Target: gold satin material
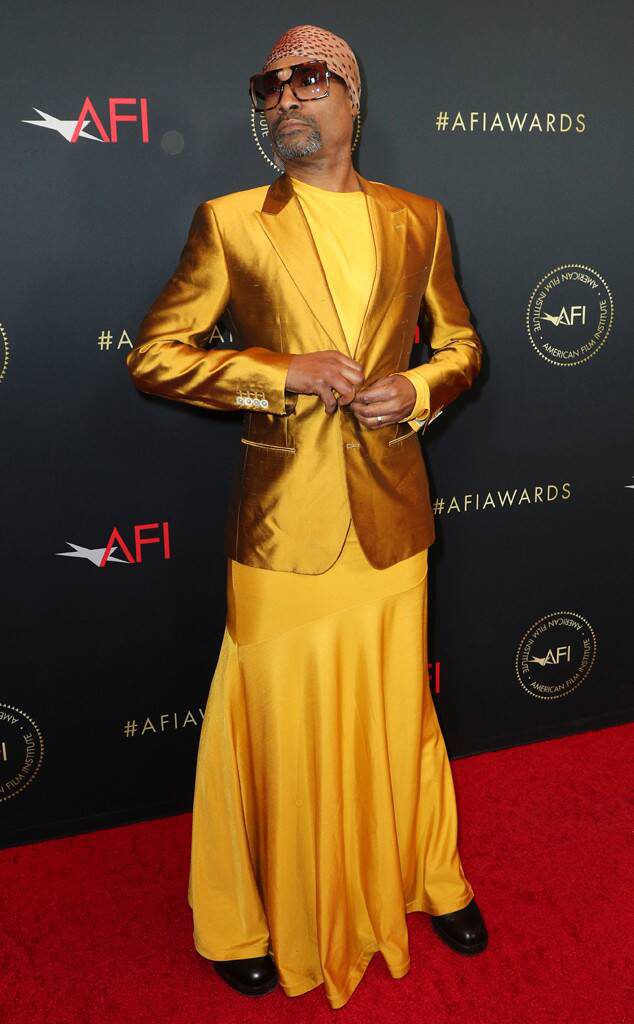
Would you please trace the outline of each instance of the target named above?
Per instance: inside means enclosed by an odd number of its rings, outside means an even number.
[[[271,948],[284,992],[294,997],[322,983],[332,1009],[345,1005],[375,952],[380,951],[393,978],[404,976],[410,967],[406,914],[416,910],[436,914],[456,911],[470,902],[474,891],[465,876],[457,847],[457,813],[451,769],[428,682],[427,623],[427,549],[380,571],[368,564],[352,522],[340,556],[326,573],[314,576],[265,570],[229,561],[227,579],[227,621],[202,725],[196,772],[188,900],[193,912],[195,948],[202,956],[216,960],[264,955]]]
[[[285,382],[292,355],[335,348],[348,356],[349,349],[309,225],[288,174],[280,175],[272,184],[216,197],[197,206],[179,263],[141,323],[134,346],[125,359],[137,389],[210,409],[243,412],[248,398],[240,461],[226,520],[224,549],[227,556],[249,566],[318,575],[332,565],[342,546],[351,513],[366,556],[375,568],[386,568],[433,543],[435,527],[426,468],[417,438],[440,412],[471,385],[481,366],[482,346],[456,282],[443,206],[433,199],[365,178],[355,171],[366,197],[376,255],[376,273],[355,351],[368,383],[398,371],[419,382],[420,398],[431,414],[418,434],[408,421],[365,429],[346,405],[328,415],[319,396],[286,392]],[[408,371],[417,320],[423,305],[430,318],[430,361]],[[223,310],[244,348],[231,350],[205,348]],[[214,470],[213,447],[201,456],[210,473]]]
[[[322,262],[331,294],[339,317],[350,355],[354,357],[376,270],[376,258],[366,196],[363,191],[337,192],[314,186],[291,176],[294,191],[298,195]]]
[[[317,247],[335,306],[337,310],[350,355],[355,357],[360,328],[367,308],[368,298],[376,270],[376,257],[365,191],[335,192],[306,183],[291,175],[290,179],[301,204]],[[413,429],[419,430],[429,412],[430,395],[429,387],[422,376],[403,373],[415,388],[416,397],[412,411],[398,422],[409,422]]]

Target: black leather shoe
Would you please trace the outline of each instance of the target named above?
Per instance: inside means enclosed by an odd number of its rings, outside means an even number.
[[[440,915],[430,915],[432,927],[444,942],[457,952],[468,954],[474,954],[482,951],[486,948],[488,941],[488,933],[483,918],[473,897],[469,904],[460,910]]]
[[[240,993],[253,996],[263,995],[273,990],[278,982],[277,969],[270,954],[249,958],[222,960],[211,960],[212,965],[223,980]]]

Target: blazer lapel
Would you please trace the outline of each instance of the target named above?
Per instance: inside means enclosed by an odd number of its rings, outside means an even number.
[[[336,347],[345,354],[349,354],[346,340],[310,228],[288,175],[284,173],[269,186],[261,211],[255,211],[255,215],[313,314]]]
[[[398,288],[404,268],[407,248],[407,207],[377,183],[371,182],[356,172],[360,183],[368,198],[368,206],[376,254],[376,272],[354,357],[361,362],[382,321],[386,316],[393,296]]]
[[[289,176],[285,172],[269,186],[261,211],[255,211],[255,215],[313,314],[335,346],[346,355],[350,353],[313,236]],[[355,172],[366,195],[376,254],[376,270],[354,357],[359,361],[385,315],[402,273],[405,259],[407,231],[407,208],[374,183]]]

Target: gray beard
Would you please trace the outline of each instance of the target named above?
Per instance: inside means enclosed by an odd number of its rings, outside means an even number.
[[[275,137],[272,144],[275,152],[284,160],[295,159],[310,155],[318,151],[322,146],[322,140],[321,135],[318,129],[312,128],[307,136],[304,135],[295,141],[285,139],[284,133]]]

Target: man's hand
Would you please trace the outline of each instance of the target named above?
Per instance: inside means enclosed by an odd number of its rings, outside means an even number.
[[[408,379],[398,374],[391,374],[358,391],[355,398],[350,404],[350,408],[362,425],[368,429],[378,429],[386,425],[393,424],[405,418],[412,412],[416,399],[416,389]],[[376,417],[381,416],[380,423]]]
[[[364,378],[362,364],[335,349],[294,355],[290,363],[286,378],[285,389],[292,392],[319,395],[323,402],[328,413],[334,412],[338,407],[352,402],[358,389],[362,385]],[[332,389],[336,389],[340,397],[335,396]]]

